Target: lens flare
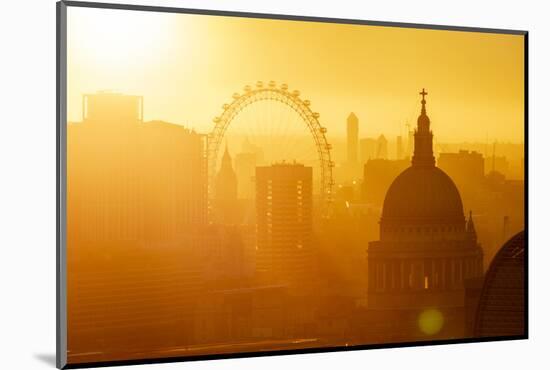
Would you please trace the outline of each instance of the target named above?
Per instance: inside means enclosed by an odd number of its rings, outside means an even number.
[[[418,323],[419,327],[424,334],[430,335],[434,335],[438,333],[442,329],[444,322],[444,318],[442,313],[437,309],[433,308],[431,309],[427,309],[421,312],[418,319]]]

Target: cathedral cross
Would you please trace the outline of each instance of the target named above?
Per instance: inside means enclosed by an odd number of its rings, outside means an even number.
[[[424,87],[423,90],[418,94],[422,95],[422,100],[425,100],[425,96],[429,94],[425,91]]]

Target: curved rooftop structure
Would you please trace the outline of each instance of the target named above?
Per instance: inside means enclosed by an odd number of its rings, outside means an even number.
[[[521,231],[504,244],[492,261],[486,274],[479,300],[474,327],[474,335],[482,337],[526,335],[525,320],[526,297],[525,292],[525,233]]]
[[[392,183],[386,194],[382,214],[382,222],[403,221],[419,221],[433,223],[464,223],[465,221],[462,201],[458,190],[454,183],[446,173],[434,166],[411,166],[401,173]]]

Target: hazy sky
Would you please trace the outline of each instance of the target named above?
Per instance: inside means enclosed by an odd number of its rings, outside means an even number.
[[[423,87],[429,92],[427,106],[434,134],[439,141],[479,141],[492,140],[523,142],[524,55],[523,36],[446,31],[272,20],[80,8],[69,7],[68,12],[68,75],[69,121],[81,120],[81,94],[109,90],[144,96],[145,120],[160,119],[186,125],[206,133],[213,127],[212,118],[221,114],[221,106],[231,101],[231,95],[260,80],[287,83],[290,89],[300,89],[303,98],[311,100],[311,108],[321,114],[321,124],[328,128],[328,138],[345,135],[345,118],[352,110],[360,118],[360,137],[405,134],[405,123],[415,124],[420,108],[419,92]]]

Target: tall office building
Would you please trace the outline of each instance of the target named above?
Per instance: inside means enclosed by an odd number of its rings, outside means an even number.
[[[203,231],[206,226],[207,200],[206,137],[180,125],[159,121],[142,122],[142,97],[105,93],[85,96],[83,103],[84,116],[81,122],[67,124],[67,275],[68,337],[73,358],[88,358],[88,353],[115,353],[127,347],[128,338],[135,338],[136,348],[164,348],[190,344],[194,339],[194,310],[197,294],[201,291],[202,267],[198,254],[204,250]],[[148,333],[137,338],[135,333]]]
[[[205,146],[205,136],[179,125],[161,121],[142,122],[142,97],[108,93],[85,95],[83,102],[84,115],[82,122],[68,124],[68,163],[67,174],[69,186],[68,203],[71,223],[68,227],[68,233],[79,241],[92,243],[126,241],[143,241],[156,242],[174,240],[187,230],[206,224],[207,206],[207,180]]]
[[[347,160],[349,164],[356,164],[358,159],[358,129],[359,131],[358,123],[358,119],[356,115],[352,111],[347,119]]]
[[[312,239],[312,168],[299,164],[292,164],[282,163],[266,167],[257,167],[256,172],[257,243],[257,267],[258,275],[267,283],[280,283],[295,287],[307,287],[311,282],[311,276],[314,266],[313,261],[314,257]]]

